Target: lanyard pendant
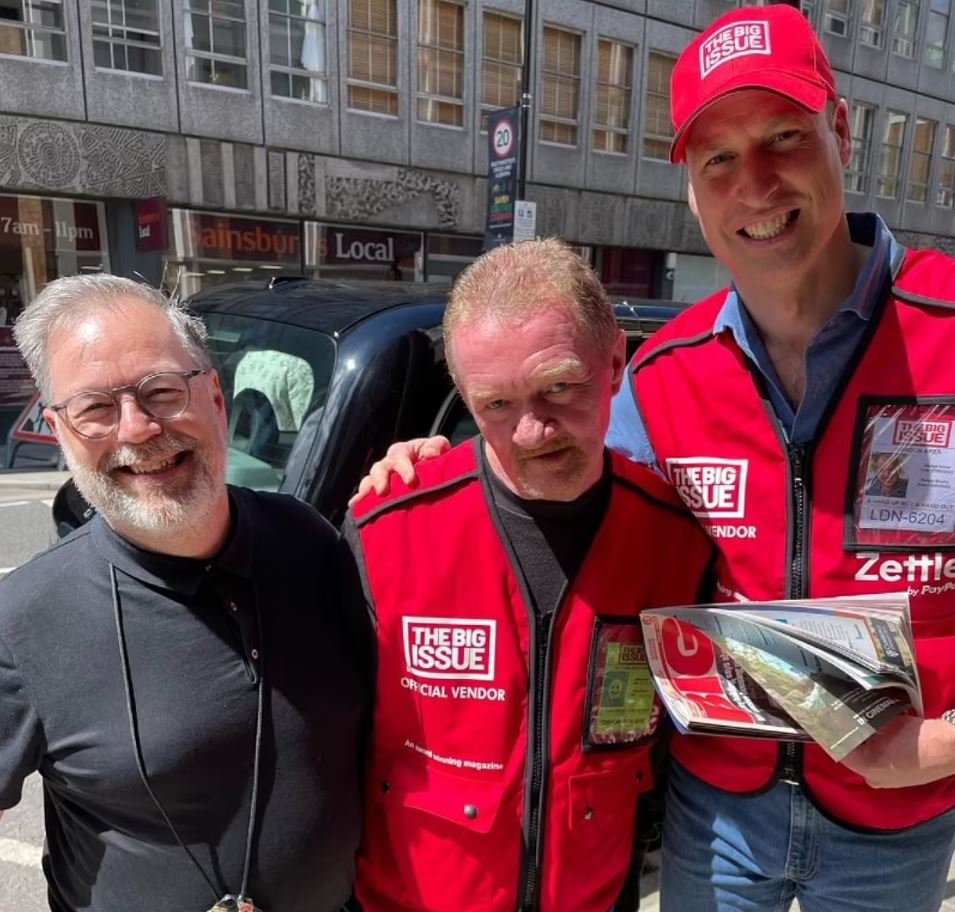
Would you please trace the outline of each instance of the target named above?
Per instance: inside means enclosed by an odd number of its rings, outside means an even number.
[[[236,899],[231,895],[226,895],[215,904],[208,912],[239,912],[240,906]]]

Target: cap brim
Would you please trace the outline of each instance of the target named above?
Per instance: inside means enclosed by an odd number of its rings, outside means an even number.
[[[710,107],[728,95],[747,90],[762,90],[776,94],[792,102],[810,113],[821,113],[830,98],[830,94],[825,86],[808,82],[802,79],[788,74],[770,71],[766,71],[759,73],[750,73],[735,80],[728,81],[718,93],[697,108],[684,122],[680,129],[675,135],[670,147],[669,156],[671,163],[678,164],[685,160],[685,146],[691,129],[697,118]]]

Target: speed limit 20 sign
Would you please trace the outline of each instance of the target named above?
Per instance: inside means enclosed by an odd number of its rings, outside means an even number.
[[[492,146],[495,156],[499,159],[511,157],[514,149],[516,134],[515,124],[509,118],[498,121],[494,128],[492,135]]]

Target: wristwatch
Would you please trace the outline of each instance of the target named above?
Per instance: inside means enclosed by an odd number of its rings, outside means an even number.
[[[945,721],[954,726],[955,726],[955,709],[950,709],[943,712],[940,716],[941,719]]]

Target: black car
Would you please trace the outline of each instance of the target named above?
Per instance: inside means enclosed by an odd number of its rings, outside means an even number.
[[[253,488],[287,492],[313,504],[336,525],[343,519],[348,498],[370,466],[393,441],[439,433],[458,443],[477,432],[473,420],[454,391],[446,370],[441,323],[446,293],[427,285],[353,285],[297,278],[279,278],[267,284],[251,282],[219,287],[197,294],[187,303],[207,324],[210,350],[229,406],[229,482]],[[677,311],[663,302],[620,303],[615,304],[618,321],[628,336],[628,355]],[[65,529],[82,520],[72,491],[58,497],[58,518]]]

